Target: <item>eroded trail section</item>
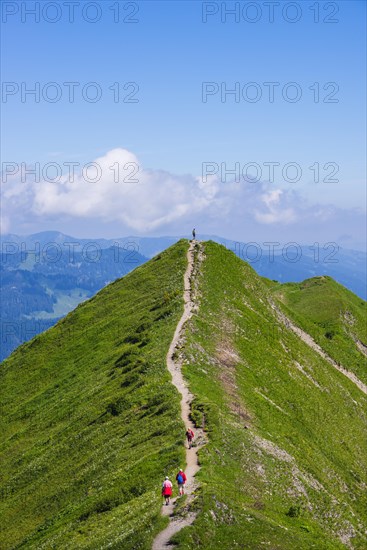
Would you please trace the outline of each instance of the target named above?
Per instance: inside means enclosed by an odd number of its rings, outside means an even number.
[[[205,441],[203,431],[195,428],[190,418],[190,406],[193,396],[190,392],[184,380],[181,370],[181,362],[177,355],[176,351],[180,346],[182,339],[182,330],[185,323],[191,316],[193,312],[197,307],[193,300],[193,290],[192,285],[194,270],[194,263],[195,245],[199,250],[198,258],[202,258],[201,245],[198,241],[191,241],[187,255],[188,264],[184,277],[184,312],[178,323],[171,343],[166,358],[167,367],[172,376],[172,381],[181,395],[181,416],[186,428],[191,427],[195,433],[195,439],[196,445],[190,449],[186,448],[186,465],[185,472],[187,477],[186,488],[187,501],[185,505],[189,508],[190,503],[193,499],[193,492],[197,485],[194,477],[199,469],[197,453],[199,448]],[[160,550],[174,548],[169,542],[170,538],[177,532],[194,521],[196,514],[190,512],[184,517],[176,517],[172,516],[176,502],[178,497],[173,497],[169,506],[162,506],[162,514],[170,516],[170,522],[168,526],[158,534],[153,543],[152,550]],[[177,491],[177,486],[172,479],[174,486],[174,492]],[[184,465],[177,466],[184,468]]]
[[[367,385],[362,382],[353,372],[349,371],[330,357],[315,341],[311,336],[296,325],[271,301],[271,306],[278,318],[286,327],[290,329],[305,343],[315,351],[337,370],[352,381],[363,393],[367,395]]]

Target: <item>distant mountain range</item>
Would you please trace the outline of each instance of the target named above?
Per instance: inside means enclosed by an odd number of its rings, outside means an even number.
[[[59,233],[47,232],[30,236],[24,239],[15,235],[6,236],[1,239],[1,289],[0,293],[1,303],[1,360],[8,356],[17,346],[52,326],[81,302],[91,297],[99,290],[114,280],[123,276],[136,267],[146,262],[148,258],[140,254],[134,242],[111,246],[102,241],[78,240]]]
[[[181,236],[141,237],[132,236],[113,239],[80,239],[58,232],[48,231],[26,236],[8,234],[0,237],[1,251],[1,347],[0,360],[6,358],[17,346],[50,327],[80,303],[117,278],[121,277],[179,240]],[[253,243],[242,243],[212,235],[198,235],[201,240],[212,240],[225,246],[251,265],[259,275],[281,282],[299,282],[315,276],[329,275],[365,300],[367,296],[366,279],[367,256],[364,252],[334,248],[334,244],[327,247],[289,245],[284,247]]]

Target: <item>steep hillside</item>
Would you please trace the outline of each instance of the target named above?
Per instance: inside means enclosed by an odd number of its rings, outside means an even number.
[[[284,306],[284,311],[301,327],[312,336],[319,345],[328,352],[333,359],[339,362],[352,371],[362,380],[367,383],[366,357],[367,353],[367,303],[329,277],[316,277],[300,283],[291,283],[273,286],[273,294]]]
[[[182,441],[183,426],[179,414],[179,398],[166,369],[165,357],[178,320],[182,312],[183,274],[186,267],[187,243],[181,242],[124,278],[108,286],[92,299],[81,305],[53,328],[20,347],[0,367],[1,401],[0,453],[1,502],[0,506],[1,526],[0,545],[2,549],[25,548],[150,548],[154,533],[166,524],[159,516],[161,501],[158,486],[164,475],[171,475],[184,456]]]
[[[195,522],[172,537],[179,549],[246,549],[309,550],[364,549],[367,544],[366,480],[367,462],[367,396],[363,381],[364,307],[362,301],[329,279],[323,286],[305,281],[304,286],[280,285],[258,276],[250,266],[221,245],[210,242],[195,244],[194,269],[190,279],[192,312],[174,355],[181,358],[185,377],[194,398],[190,417],[205,431],[206,446],[199,448],[199,486],[194,499],[180,501],[174,512],[177,517],[197,511]],[[1,367],[1,478],[3,531],[0,536],[0,548],[49,549],[53,548],[134,550],[151,548],[153,539],[169,520],[160,516],[160,484],[164,475],[173,476],[177,467],[184,465],[183,425],[180,419],[180,399],[166,367],[166,355],[183,309],[183,275],[186,268],[187,241],[182,241],[97,294],[44,334],[19,348]],[[324,300],[324,317],[320,317],[320,302]],[[332,339],[324,334],[333,329]]]
[[[182,531],[174,537],[180,548],[245,548],[254,550],[269,546],[274,549],[310,549],[365,548],[367,543],[366,532],[366,508],[367,430],[366,413],[367,397],[356,385],[324,359],[281,322],[273,305],[272,284],[258,277],[252,269],[224,248],[210,242],[204,245],[204,258],[198,283],[199,308],[186,330],[185,363],[184,372],[196,397],[193,415],[198,424],[204,424],[209,436],[209,442],[199,454],[201,469],[198,475],[201,485],[197,504],[202,510],[193,526]],[[351,297],[348,311],[358,298]]]

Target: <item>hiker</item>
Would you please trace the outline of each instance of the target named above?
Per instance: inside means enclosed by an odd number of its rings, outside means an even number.
[[[191,428],[188,427],[186,432],[186,436],[188,443],[188,448],[191,449],[192,445],[192,441],[194,438],[194,433]]]
[[[181,497],[184,493],[185,484],[187,479],[185,474],[183,470],[181,468],[176,476],[177,483],[178,485],[179,494]]]
[[[168,505],[169,505],[170,501],[170,497],[172,496],[172,483],[169,479],[167,475],[162,485],[162,495],[165,499],[165,504]]]
[[[194,241],[196,237],[196,232],[195,227],[192,231],[192,236]]]

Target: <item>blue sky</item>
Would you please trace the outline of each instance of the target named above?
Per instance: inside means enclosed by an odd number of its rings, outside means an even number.
[[[184,233],[191,224],[199,225],[204,233],[213,232],[236,238],[296,235],[302,241],[346,238],[351,246],[363,246],[366,194],[365,151],[365,3],[360,1],[336,2],[295,2],[297,8],[287,7],[289,2],[276,2],[273,24],[269,20],[267,2],[257,2],[259,22],[249,23],[243,14],[249,2],[114,2],[108,0],[96,3],[102,18],[94,23],[83,20],[82,10],[90,1],[75,5],[75,23],[68,22],[68,9],[63,1],[58,2],[61,19],[55,23],[45,20],[56,16],[52,8],[37,22],[23,11],[35,7],[36,2],[3,2],[3,38],[2,79],[11,86],[31,88],[38,81],[41,91],[48,82],[56,82],[62,93],[60,101],[53,103],[28,96],[22,103],[20,91],[2,98],[3,133],[2,162],[21,164],[78,162],[82,165],[115,152],[116,159],[138,163],[142,175],[140,189],[115,191],[107,181],[108,193],[96,194],[81,185],[80,189],[27,182],[27,190],[19,185],[19,173],[6,181],[3,208],[5,231],[24,233],[52,228],[82,236],[115,236],[131,233]],[[256,162],[261,168],[261,181],[256,184],[222,182],[219,169],[209,189],[199,183],[205,161],[230,168]],[[256,103],[216,93],[202,102],[203,81],[231,89],[237,85],[244,94],[260,90],[262,97]],[[139,86],[135,103],[114,102],[111,87],[116,81],[122,86],[130,81]],[[80,89],[90,81],[96,83],[103,96],[96,104],[84,100]],[[285,181],[281,171],[289,163],[297,163],[302,176],[298,182]],[[114,22],[111,8],[119,4],[121,18],[128,18],[138,5],[137,23]],[[302,99],[293,103],[282,98],[282,91],[296,91],[286,83],[295,82]],[[78,82],[74,103],[69,103],[65,82]],[[221,12],[222,4],[228,9],[240,6],[240,20]],[[263,82],[277,82],[273,103],[268,101],[268,88]],[[266,183],[269,162],[277,162],[274,181]],[[311,167],[319,163],[321,182],[315,184]],[[336,182],[322,182],[337,167]],[[219,10],[203,23],[203,12]],[[87,201],[102,201],[101,212]],[[86,15],[92,19],[97,12],[90,5]],[[313,101],[316,85],[320,91],[320,102]],[[315,23],[314,5],[318,5],[320,21]],[[256,18],[254,8],[249,7],[246,16]],[[285,20],[297,17],[296,8],[301,16],[295,24]],[[242,215],[237,202],[246,201]],[[324,18],[339,20],[334,23],[323,22]],[[69,208],[80,200],[85,204]],[[256,87],[245,87],[251,81]],[[121,94],[133,91],[131,86]]]

